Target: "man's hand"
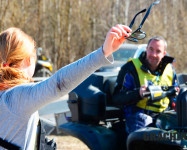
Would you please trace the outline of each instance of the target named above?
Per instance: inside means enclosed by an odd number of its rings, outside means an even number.
[[[131,34],[131,29],[127,26],[118,24],[118,25],[115,26],[111,28],[107,34],[103,47],[103,52],[106,57],[107,57],[117,50],[126,39],[123,37],[129,37]]]
[[[140,87],[139,93],[142,99],[143,97],[144,99],[143,93],[148,92],[147,89],[147,87],[148,86],[144,85]]]

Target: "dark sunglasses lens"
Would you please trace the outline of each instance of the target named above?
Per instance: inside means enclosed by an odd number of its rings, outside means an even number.
[[[125,38],[128,40],[134,42],[138,42],[138,40],[132,37],[127,37],[129,38]]]
[[[132,33],[130,37],[141,40],[142,38],[143,40],[146,36],[146,34],[145,33],[140,31],[135,31],[137,32]]]

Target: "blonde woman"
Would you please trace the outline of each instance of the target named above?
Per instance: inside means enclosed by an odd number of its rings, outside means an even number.
[[[102,66],[107,65],[113,62],[112,53],[117,50],[120,46],[125,40],[124,36],[129,38],[131,30],[127,26],[123,25],[117,25],[112,27],[107,34],[105,41],[102,47],[79,60],[73,63],[62,68],[53,75],[53,76],[46,80],[39,83],[29,83],[33,75],[35,68],[36,53],[34,40],[28,35],[19,29],[17,28],[10,28],[0,33],[0,121],[0,138],[18,146],[25,150],[30,150],[34,149],[35,141],[36,137],[36,133],[38,118],[38,110],[42,107],[57,99],[71,91],[96,70]],[[0,149],[4,149],[1,147],[0,145]]]

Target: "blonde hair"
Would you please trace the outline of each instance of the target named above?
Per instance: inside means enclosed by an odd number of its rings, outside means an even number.
[[[25,58],[28,58],[32,56],[36,57],[35,42],[32,38],[21,30],[17,28],[12,27],[0,33],[0,90],[5,90],[12,87],[23,83],[27,83],[30,82],[30,81],[24,73],[24,72],[19,69],[18,69]]]

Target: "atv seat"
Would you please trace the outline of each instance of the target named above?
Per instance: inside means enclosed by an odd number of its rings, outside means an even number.
[[[178,84],[181,85],[187,83],[187,73],[180,73],[182,74],[178,74],[177,77]]]
[[[120,108],[116,107],[113,103],[112,101],[112,97],[114,90],[117,77],[117,76],[109,78],[105,81],[105,82],[103,86],[103,90],[106,95],[106,111],[105,118],[108,119],[113,118],[117,118],[121,119],[123,118],[123,114]]]
[[[121,109],[118,108],[113,106],[111,101],[115,83],[117,76],[115,75],[110,75],[112,76],[106,75],[100,75],[94,74],[82,83],[82,85],[78,86],[76,89],[69,93],[69,99],[68,103],[70,110],[72,114],[72,121],[79,122],[79,121],[83,122],[94,123],[98,124],[97,123],[102,120],[113,119],[117,119],[122,118],[122,114]]]

